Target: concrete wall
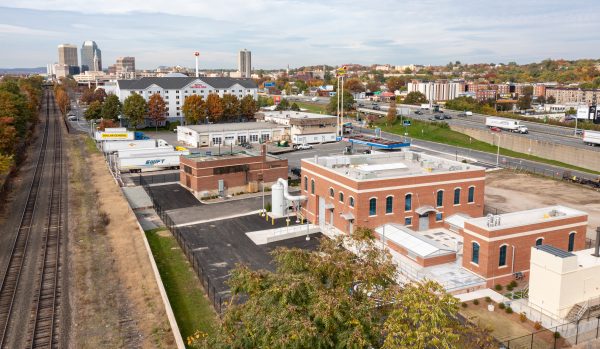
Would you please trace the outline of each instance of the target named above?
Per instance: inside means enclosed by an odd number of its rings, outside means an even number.
[[[461,126],[452,125],[451,129],[458,132],[466,134],[475,139],[483,141],[495,145],[500,134],[500,147],[535,156],[558,161],[572,165],[581,167],[597,171],[600,171],[600,153],[586,148],[579,148],[543,141],[539,141],[504,131],[499,133],[491,132],[487,130],[474,129]]]

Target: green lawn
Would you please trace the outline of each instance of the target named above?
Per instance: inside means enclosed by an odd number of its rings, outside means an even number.
[[[293,103],[295,103],[302,109],[306,109],[308,112],[325,114],[326,112],[326,105],[322,104],[303,102],[297,102],[297,101]]]
[[[217,316],[205,295],[204,291],[196,275],[173,236],[162,228],[145,231],[151,248],[178,325],[184,341],[197,330],[210,334],[214,334],[214,329],[217,322]]]
[[[381,128],[383,131],[403,135],[406,131],[409,137],[471,149],[491,153],[497,153],[497,148],[495,145],[474,139],[467,135],[452,130],[443,126],[444,122],[429,122],[411,119],[412,125],[406,128],[398,121],[393,125],[386,127],[385,118],[381,118],[375,122],[376,126]],[[571,169],[589,173],[600,174],[599,172],[553,160],[543,158],[513,151],[500,147],[500,154],[509,157],[524,159]]]

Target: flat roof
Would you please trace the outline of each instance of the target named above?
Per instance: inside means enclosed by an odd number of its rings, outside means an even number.
[[[469,164],[455,161],[421,153],[412,152],[408,151],[379,154],[342,155],[318,157],[303,159],[306,162],[322,166],[332,171],[354,180],[364,180],[394,178],[417,176],[464,171],[476,171],[483,170],[485,168]]]
[[[538,245],[540,246],[535,246],[536,249],[549,253],[557,257],[561,258],[565,258],[575,256],[573,253],[566,251],[563,250],[550,245]]]
[[[505,229],[511,227],[531,225],[543,222],[580,216],[586,215],[588,213],[568,207],[559,205],[545,207],[496,215],[488,215],[484,217],[474,218],[465,221],[468,223],[486,230],[492,230]]]
[[[177,126],[183,129],[187,128],[198,133],[224,132],[243,131],[253,131],[267,129],[271,130],[274,129],[280,129],[284,127],[284,126],[269,122],[239,122],[235,123],[223,123],[209,124],[195,125]]]
[[[244,151],[225,152],[221,152],[221,154],[215,154],[213,151],[208,154],[206,152],[202,153],[196,153],[183,156],[186,158],[198,162],[202,162],[219,160],[230,159],[239,159],[251,157],[260,156],[260,152]],[[280,160],[280,158],[272,155],[267,154],[266,157],[267,161],[272,160]]]
[[[357,134],[347,137],[343,137],[342,139],[351,143],[360,144],[370,146],[377,148],[386,149],[394,149],[411,146],[409,142],[395,141],[379,137],[371,136]]]
[[[386,224],[375,229],[379,235],[384,235],[386,240],[388,240],[414,254],[423,258],[427,258],[454,253],[457,251],[451,249],[444,245],[415,232],[406,227],[396,224]]]
[[[262,112],[265,117],[283,118],[288,119],[316,119],[333,118],[337,117],[333,115],[313,113],[301,111],[294,111],[288,110],[286,111],[266,111]]]

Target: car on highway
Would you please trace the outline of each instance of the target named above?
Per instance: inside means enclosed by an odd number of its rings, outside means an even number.
[[[423,115],[423,112],[419,110],[418,110],[414,112],[416,115]]]
[[[498,127],[490,127],[490,131],[497,132],[501,132],[501,129]]]
[[[312,145],[308,144],[302,144],[298,145],[294,145],[294,148],[297,150],[308,150],[313,148]]]
[[[583,129],[576,129],[575,131],[575,135],[583,135],[584,131]]]
[[[445,120],[445,116],[440,114],[436,114],[435,116],[434,114],[434,119],[437,120]]]
[[[373,110],[381,110],[380,106],[376,104],[373,104],[372,107]]]
[[[73,115],[68,116],[68,121],[77,121],[77,116]]]
[[[371,154],[371,150],[367,149],[368,150],[365,150],[361,153],[366,154]]]
[[[449,115],[443,115],[444,119],[451,119],[453,118]]]

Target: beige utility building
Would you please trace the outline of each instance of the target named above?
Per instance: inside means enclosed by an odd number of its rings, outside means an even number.
[[[600,258],[594,255],[594,249],[589,249],[572,252],[568,252],[549,245],[539,245],[531,248],[530,280],[529,285],[529,306],[557,319],[565,319],[569,321],[576,321],[581,319],[591,311],[595,317],[600,309]]]
[[[269,122],[285,126],[293,144],[304,144],[332,142],[336,141],[337,121],[337,117],[329,115],[295,111],[273,111],[271,112],[265,112],[257,113],[256,119],[262,121]]]

